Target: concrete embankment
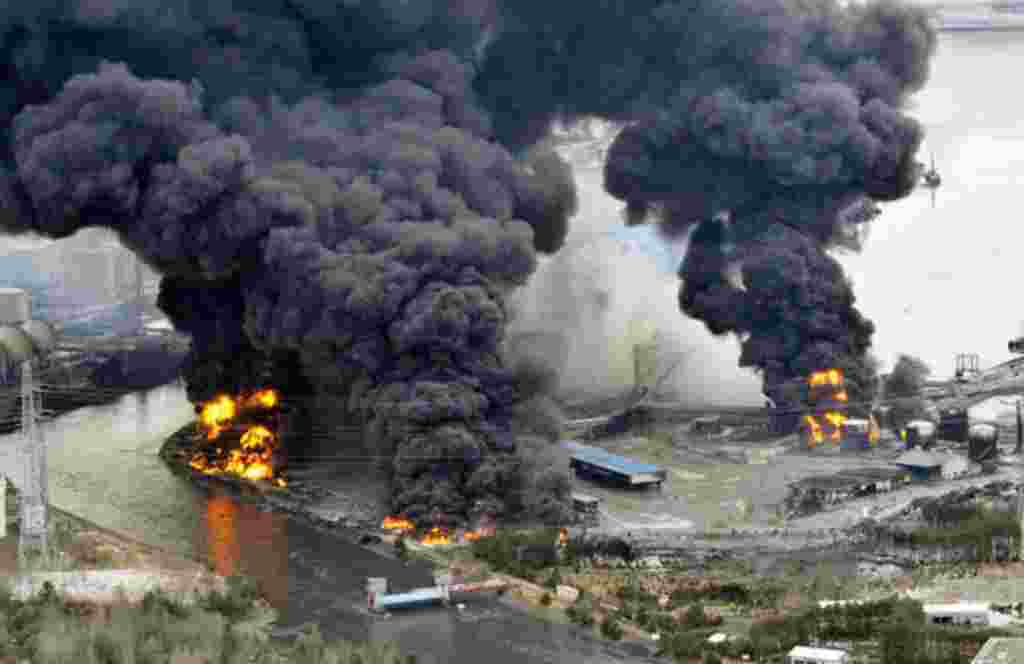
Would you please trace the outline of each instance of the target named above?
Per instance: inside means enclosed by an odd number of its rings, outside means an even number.
[[[136,603],[142,600],[146,593],[159,589],[187,604],[194,603],[198,597],[214,589],[223,592],[227,589],[225,579],[211,574],[197,573],[193,575],[148,570],[122,569],[51,572],[39,572],[16,576],[11,582],[12,595],[17,599],[25,600],[39,593],[48,581],[61,596],[71,601],[101,604]]]

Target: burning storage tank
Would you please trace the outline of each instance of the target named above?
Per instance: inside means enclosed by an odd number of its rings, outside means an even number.
[[[287,484],[283,477],[284,449],[280,444],[280,396],[270,387],[235,397],[222,395],[197,407],[199,418],[193,448],[188,464],[194,470],[204,474],[234,477],[252,481],[267,481],[282,487]]]
[[[847,420],[846,410],[848,397],[844,384],[843,372],[839,369],[834,368],[812,373],[807,380],[807,399],[808,412],[803,418],[803,431],[808,447],[813,448],[824,441],[836,444],[842,442],[844,427]]]

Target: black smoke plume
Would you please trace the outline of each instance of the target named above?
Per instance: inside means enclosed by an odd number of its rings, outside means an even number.
[[[364,423],[379,447],[394,452],[394,509],[417,518],[434,509],[459,514],[480,503],[502,508],[511,494],[535,488],[564,493],[564,483],[525,481],[511,426],[512,413],[546,382],[519,375],[504,359],[505,295],[528,280],[539,252],[558,251],[577,202],[570,169],[542,145],[554,121],[597,116],[624,124],[606,165],[606,189],[624,201],[634,221],[656,216],[670,236],[704,222],[684,267],[683,309],[701,317],[712,330],[773,339],[751,348],[751,362],[765,370],[767,384],[825,358],[855,361],[871,337],[835,264],[822,252],[837,233],[837,211],[858,198],[889,200],[909,192],[921,129],[897,110],[905,95],[923,84],[935,40],[922,13],[887,2],[841,12],[831,1],[479,0],[72,0],[14,4],[2,12],[0,58],[6,83],[0,96],[8,173],[0,179],[3,229],[63,238],[86,226],[107,226],[163,276],[159,304],[194,343],[186,371],[190,398],[197,401],[274,381],[290,396],[306,393]],[[740,261],[749,290],[732,288],[718,269]],[[716,230],[708,219],[731,210],[733,226]],[[791,322],[811,309],[818,312],[814,326]],[[762,298],[774,293],[784,300],[767,308]]]

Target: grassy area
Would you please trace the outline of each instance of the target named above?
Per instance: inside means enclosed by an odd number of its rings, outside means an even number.
[[[66,602],[50,585],[28,601],[13,600],[8,589],[0,589],[0,658],[44,664],[201,664],[205,662],[219,662],[226,664],[407,664],[415,660],[400,656],[393,644],[357,644],[339,641],[327,644],[315,626],[310,627],[293,644],[270,640],[269,629],[275,617],[273,610],[258,600],[253,586],[239,577],[232,577],[226,593],[211,592],[195,607],[186,606],[160,592],[149,593],[140,606],[115,606],[106,608]]]

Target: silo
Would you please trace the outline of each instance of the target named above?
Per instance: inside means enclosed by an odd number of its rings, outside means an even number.
[[[29,319],[30,314],[29,294],[22,289],[12,288],[0,288],[0,325],[17,325]]]

